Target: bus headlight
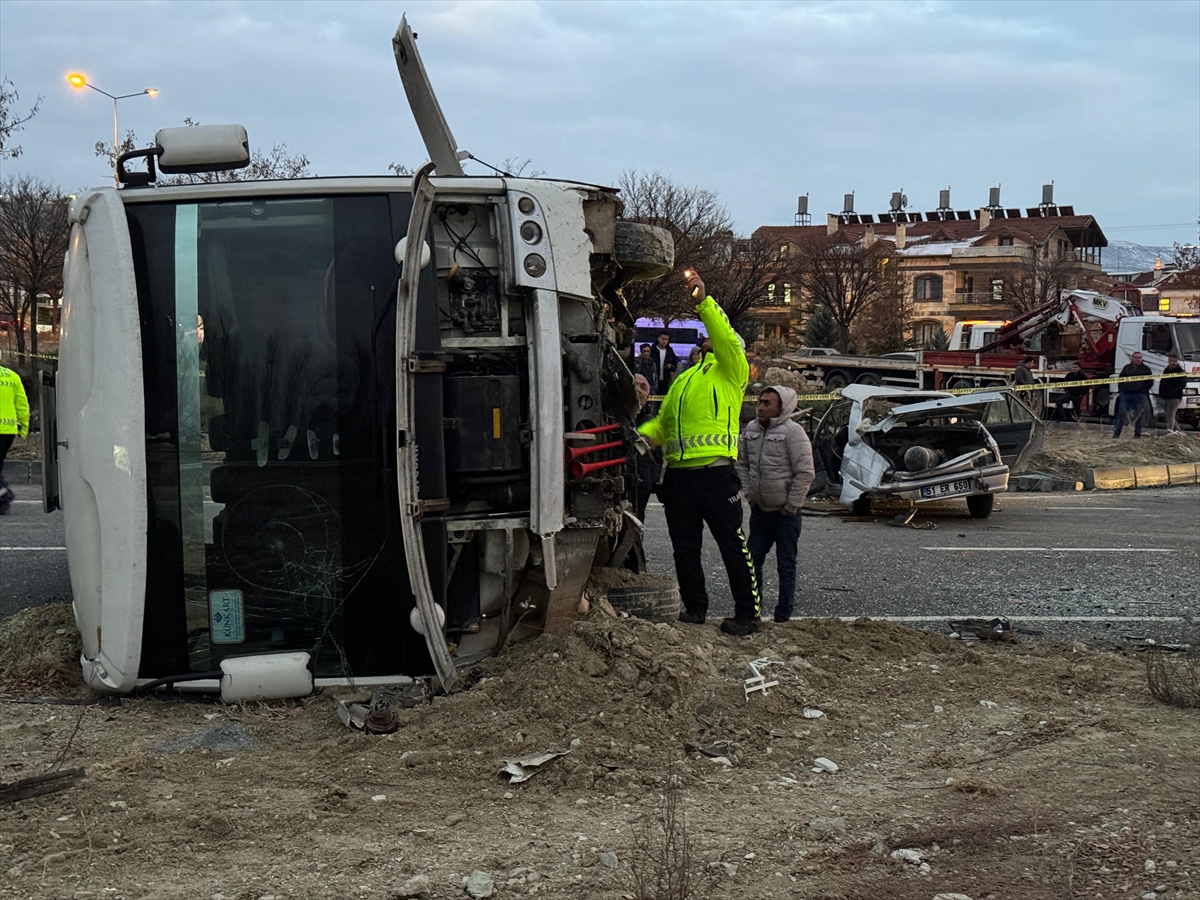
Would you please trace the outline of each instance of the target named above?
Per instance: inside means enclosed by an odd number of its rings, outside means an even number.
[[[539,254],[534,253],[526,256],[523,263],[525,272],[530,276],[535,278],[540,277],[545,274],[547,268],[545,259]]]

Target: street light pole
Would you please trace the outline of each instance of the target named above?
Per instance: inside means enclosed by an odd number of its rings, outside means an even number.
[[[77,90],[87,87],[98,92],[111,99],[113,104],[113,149],[114,181],[119,187],[119,176],[117,170],[117,160],[119,156],[119,136],[117,100],[143,95],[154,97],[159,93],[157,89],[147,88],[141,91],[120,95],[113,95],[89,82],[85,76],[80,73],[73,73],[67,76],[68,83]]]

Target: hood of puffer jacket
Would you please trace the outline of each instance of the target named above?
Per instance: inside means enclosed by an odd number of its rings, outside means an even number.
[[[777,425],[788,419],[795,411],[797,407],[797,392],[793,389],[789,387],[781,385],[770,385],[769,389],[777,393],[781,397],[782,411],[780,415],[771,419],[770,424]]]

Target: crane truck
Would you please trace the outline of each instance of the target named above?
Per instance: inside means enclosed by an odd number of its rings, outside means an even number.
[[[1027,354],[1038,358],[1037,374],[1051,392],[1076,360],[1091,379],[1104,378],[1122,370],[1134,352],[1142,352],[1145,364],[1160,374],[1170,353],[1176,355],[1185,371],[1196,376],[1187,379],[1178,414],[1178,421],[1200,425],[1200,316],[1176,314],[1145,314],[1118,298],[1087,290],[1070,290],[1046,304],[1005,323],[958,323],[951,337],[951,349],[876,357],[847,355],[787,359],[789,367],[801,373],[809,383],[833,392],[851,383],[948,390],[1006,385],[1014,368]],[[1106,385],[1096,385],[1084,411],[1099,416],[1112,416],[1117,392]],[[1156,381],[1153,396],[1156,414],[1161,411]]]

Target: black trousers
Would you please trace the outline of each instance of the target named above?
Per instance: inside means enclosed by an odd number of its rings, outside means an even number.
[[[6,487],[7,483],[3,477],[3,467],[6,455],[14,441],[16,436],[15,434],[0,434],[0,488]]]
[[[759,588],[753,564],[742,528],[743,510],[739,494],[740,484],[734,466],[700,468],[668,468],[659,495],[663,503],[683,606],[689,613],[702,616],[707,614],[709,603],[702,562],[703,525],[707,525],[718,546],[727,571],[737,620],[757,620],[760,610]]]

